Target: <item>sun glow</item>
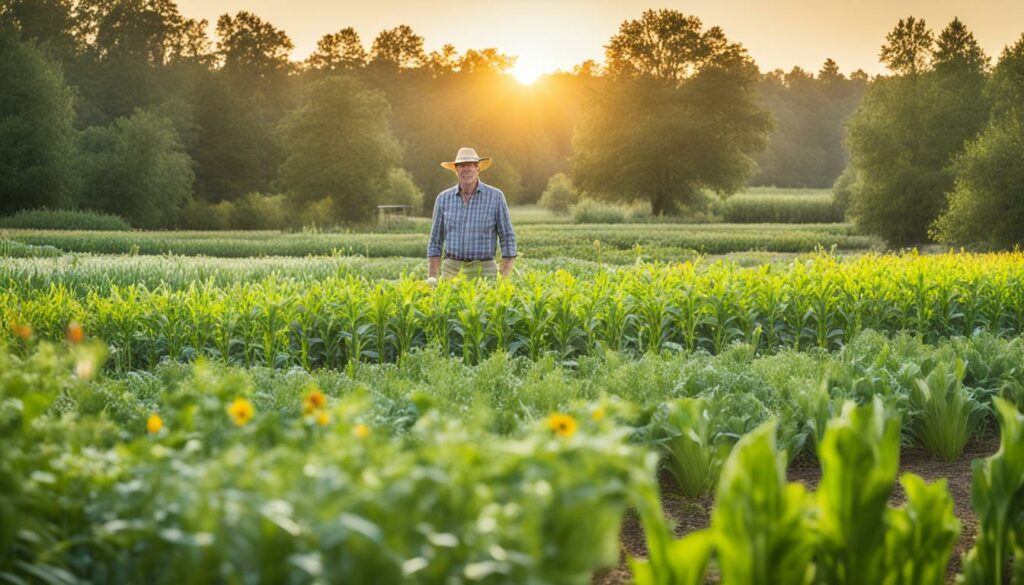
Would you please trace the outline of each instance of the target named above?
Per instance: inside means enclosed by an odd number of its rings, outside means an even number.
[[[523,56],[520,56],[517,60],[515,65],[510,72],[516,80],[524,85],[531,85],[542,75],[550,71],[551,68],[544,63],[536,59]]]

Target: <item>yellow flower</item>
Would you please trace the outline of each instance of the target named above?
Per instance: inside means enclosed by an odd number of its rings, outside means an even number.
[[[359,439],[364,439],[368,437],[370,433],[370,429],[367,425],[360,423],[354,428],[354,432],[355,436]]]
[[[556,413],[549,416],[547,420],[547,425],[553,432],[566,438],[570,437],[576,432],[577,424],[574,418],[568,415],[560,413]]]
[[[76,345],[82,342],[84,335],[84,331],[81,325],[77,321],[73,320],[68,324],[66,335],[69,342]]]
[[[148,419],[146,427],[148,432],[152,434],[158,433],[163,427],[163,422],[160,416],[156,414],[151,414]]]
[[[606,414],[604,406],[599,406],[593,410],[591,416],[592,420],[596,422],[602,420]]]
[[[320,426],[327,426],[330,422],[330,415],[325,411],[322,410],[316,413],[316,423]]]
[[[315,411],[324,407],[326,403],[326,397],[319,388],[315,388],[305,397],[304,404],[304,411],[307,415],[315,412]]]
[[[247,400],[242,398],[237,398],[226,410],[237,426],[243,426],[249,422],[253,417],[255,412],[252,403]]]

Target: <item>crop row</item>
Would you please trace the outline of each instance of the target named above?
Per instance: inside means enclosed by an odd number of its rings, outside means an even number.
[[[0,522],[20,530],[0,543],[0,573],[23,580],[133,582],[158,574],[161,582],[217,582],[227,575],[248,580],[402,583],[475,582],[589,583],[595,570],[617,562],[619,526],[627,504],[639,509],[649,538],[650,561],[633,565],[639,583],[700,583],[713,550],[718,570],[733,583],[797,582],[814,575],[817,583],[882,583],[908,573],[931,576],[916,582],[941,582],[959,529],[945,485],[928,485],[910,474],[901,479],[908,496],[905,509],[885,505],[896,479],[903,414],[883,391],[863,396],[863,384],[853,383],[845,395],[866,404],[856,408],[837,386],[814,446],[824,474],[817,494],[783,482],[785,461],[775,444],[788,417],[757,427],[729,423],[734,448],[718,462],[717,504],[710,528],[674,543],[657,507],[653,445],[670,454],[667,441],[700,438],[699,429],[682,424],[674,435],[649,428],[673,429],[673,409],[695,405],[720,387],[744,392],[726,380],[712,381],[717,369],[737,375],[735,363],[777,362],[742,351],[728,357],[649,356],[631,371],[678,366],[675,403],[636,405],[610,395],[596,400],[567,393],[558,383],[557,373],[614,385],[598,370],[590,373],[496,356],[481,366],[468,366],[419,351],[399,369],[364,366],[358,383],[332,372],[308,373],[165,363],[157,372],[110,380],[100,373],[98,348],[84,344],[65,351],[46,344],[22,359],[0,347]],[[1002,583],[1009,555],[1021,556],[1019,515],[1024,512],[1024,416],[997,398],[1003,450],[976,466],[971,500],[981,524],[980,538],[964,564],[968,583]],[[1021,344],[988,337],[929,349],[910,339],[890,343],[869,334],[857,352],[834,364],[844,370],[868,367],[861,359],[879,353],[876,368],[923,350],[919,366],[940,372],[942,355],[966,350],[975,362],[973,376],[999,369],[1003,354],[1021,355]],[[529,416],[507,418],[507,409],[479,404],[479,400],[538,401]],[[775,368],[778,377],[809,356],[794,352]],[[477,388],[466,391],[444,384],[443,376],[461,376]],[[533,397],[525,387],[501,388],[516,378],[544,389]],[[616,372],[614,355],[588,365]],[[717,399],[710,421],[726,423]]]
[[[329,278],[344,278],[350,275],[373,280],[387,279],[396,280],[406,276],[427,278],[427,261],[422,258],[373,258],[333,256],[300,257],[217,258],[211,257],[63,254],[50,258],[9,258],[0,263],[0,290],[16,291],[20,294],[39,289],[48,289],[52,285],[62,285],[82,297],[90,291],[106,295],[115,286],[137,285],[152,289],[163,287],[178,290],[201,284],[223,287],[275,277],[305,283],[323,281]],[[592,261],[565,259],[523,259],[515,264],[519,272],[564,270],[580,277],[591,277],[600,270],[616,270],[615,267],[602,266]]]
[[[109,293],[88,292],[83,298],[64,286],[0,292],[0,316],[4,323],[30,325],[41,338],[60,339],[68,322],[74,319],[113,348],[113,362],[119,371],[151,367],[164,359],[193,359],[201,354],[244,365],[350,368],[361,362],[397,362],[412,349],[432,344],[473,364],[495,352],[538,358],[550,353],[565,361],[606,348],[640,353],[704,349],[716,353],[739,341],[769,351],[784,347],[835,349],[866,329],[889,333],[912,331],[929,340],[986,330],[1002,336],[1024,332],[1024,254],[997,255],[867,256],[846,262],[826,254],[807,261],[745,269],[726,262],[700,268],[690,263],[667,266],[647,265],[580,278],[565,272],[529,274],[499,281],[444,281],[434,290],[422,281],[408,278],[393,282],[373,282],[351,276],[308,283],[274,277],[222,287],[201,283],[184,290],[135,286],[111,287]],[[3,335],[14,336],[14,326]]]
[[[642,254],[657,260],[688,258],[697,253],[719,254],[747,250],[763,250],[783,252],[809,252],[819,247],[863,250],[879,244],[871,237],[853,235],[851,226],[843,224],[801,225],[746,224],[740,225],[705,224],[680,225],[662,224],[634,226],[528,224],[519,227],[516,231],[520,254],[530,258],[570,257],[613,263],[629,263]],[[424,257],[428,235],[423,233],[284,234],[272,232],[80,232],[8,230],[0,236],[24,244],[54,247],[64,251],[112,254],[155,254],[200,255],[220,257],[339,255],[374,257]]]
[[[844,221],[843,212],[834,202],[834,198],[831,192],[823,190],[818,192],[796,194],[792,193],[766,194],[737,194],[715,203],[712,210],[729,223],[789,223],[793,224],[812,223],[839,222]]]

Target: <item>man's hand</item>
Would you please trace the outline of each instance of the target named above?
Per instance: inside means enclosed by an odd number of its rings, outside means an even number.
[[[513,267],[514,257],[502,257],[501,263],[499,267],[499,272],[503,277],[507,277],[511,274]]]

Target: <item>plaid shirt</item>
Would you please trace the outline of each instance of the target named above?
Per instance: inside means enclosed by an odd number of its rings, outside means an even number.
[[[496,239],[500,240],[501,257],[515,257],[517,253],[515,236],[504,196],[500,190],[478,181],[477,189],[466,205],[457,185],[440,193],[435,202],[432,227],[427,252],[428,257],[441,256],[443,249],[444,255],[464,259],[494,259]]]

